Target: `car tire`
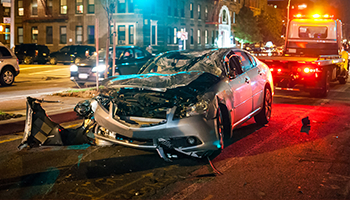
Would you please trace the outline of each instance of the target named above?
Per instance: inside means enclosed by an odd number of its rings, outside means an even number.
[[[33,62],[33,58],[30,56],[26,56],[23,61],[24,64],[32,64]]]
[[[310,91],[310,96],[315,97],[327,97],[328,94],[330,90],[330,72],[331,71],[327,70],[325,75],[325,79],[322,84],[323,85],[322,87],[324,88],[320,89],[315,89]]]
[[[264,93],[264,99],[262,109],[258,114],[254,116],[255,122],[260,125],[264,125],[268,123],[270,120],[272,108],[272,94],[270,89],[266,87]]]
[[[3,86],[9,86],[13,84],[15,77],[13,70],[9,68],[6,68],[2,70],[0,74],[0,84]]]
[[[54,57],[52,57],[52,59],[51,57],[49,61],[51,65],[56,65],[57,63],[57,59]]]
[[[220,148],[221,150],[224,149],[225,145],[225,141],[230,137],[230,125],[227,110],[226,108],[225,110],[225,106],[221,105],[219,105],[219,107],[217,110],[216,127],[219,138],[220,144]]]

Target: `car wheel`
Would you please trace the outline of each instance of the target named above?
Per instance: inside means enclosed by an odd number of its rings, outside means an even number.
[[[220,141],[220,149],[224,149],[225,140],[228,139],[230,131],[230,127],[227,113],[225,113],[225,111],[224,106],[219,106],[218,110],[217,111],[217,120],[216,127],[217,131]]]
[[[326,97],[328,94],[330,90],[330,71],[328,70],[326,71],[325,80],[324,79],[323,84],[322,89],[318,89],[312,90],[310,91],[310,95],[313,97]]]
[[[25,65],[26,64],[32,64],[33,60],[31,56],[26,56],[23,61]]]
[[[50,61],[49,61],[51,65],[56,65],[57,63],[57,59],[54,57],[50,58]]]
[[[264,95],[264,101],[262,106],[262,110],[255,116],[254,117],[255,120],[257,124],[262,125],[263,125],[267,124],[270,120],[272,109],[272,96],[271,91],[269,88],[265,88]]]
[[[0,84],[4,86],[9,86],[13,84],[15,77],[14,73],[12,69],[7,68],[3,70],[0,75]]]

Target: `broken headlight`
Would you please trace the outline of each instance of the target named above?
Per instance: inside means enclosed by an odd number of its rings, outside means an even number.
[[[181,118],[193,116],[198,115],[202,115],[206,116],[207,113],[209,108],[209,101],[205,100],[201,100],[195,104],[190,104],[189,106],[185,107],[179,107],[176,111],[174,117],[175,118]]]

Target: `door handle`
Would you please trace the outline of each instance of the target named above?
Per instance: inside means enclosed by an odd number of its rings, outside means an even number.
[[[250,81],[249,78],[246,77],[245,80],[245,81],[248,85]]]

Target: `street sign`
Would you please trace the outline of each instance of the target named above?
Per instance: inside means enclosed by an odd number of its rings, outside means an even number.
[[[181,38],[180,36],[181,40],[187,40],[188,38],[188,32],[181,32]]]

